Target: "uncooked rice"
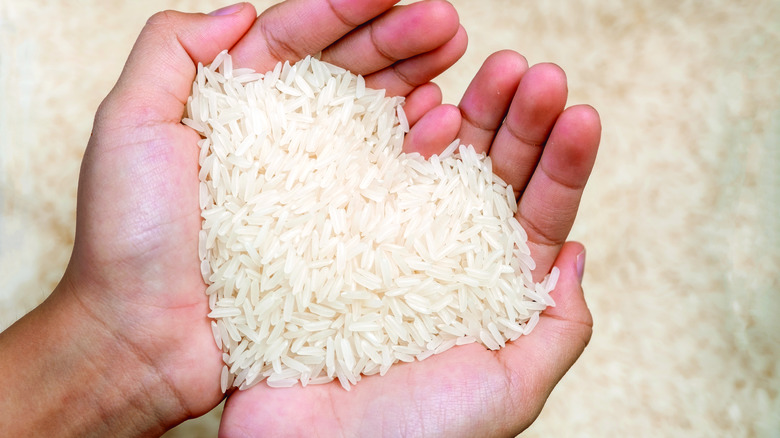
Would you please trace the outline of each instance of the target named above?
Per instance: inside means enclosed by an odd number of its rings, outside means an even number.
[[[542,310],[555,304],[550,295],[559,274],[556,268],[541,283],[533,283],[531,272],[536,267],[527,245],[527,235],[514,216],[517,208],[512,187],[493,174],[490,158],[454,141],[445,151],[426,160],[417,153],[402,153],[403,137],[409,129],[400,97],[386,97],[384,90],[367,89],[363,78],[310,56],[294,64],[280,63],[264,76],[248,69],[233,68],[230,56],[224,51],[207,67],[199,65],[183,122],[200,133],[200,204],[203,219],[199,239],[199,255],[211,312],[213,336],[223,352],[222,389],[251,387],[264,379],[272,387],[325,383],[337,378],[346,390],[364,375],[385,374],[394,363],[421,360],[459,345],[479,342],[493,351],[533,329]]]

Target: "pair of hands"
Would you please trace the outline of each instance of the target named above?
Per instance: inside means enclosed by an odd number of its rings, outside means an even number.
[[[225,436],[302,434],[467,436],[517,434],[537,417],[551,390],[584,349],[591,335],[591,318],[580,287],[585,252],[581,244],[565,242],[596,155],[600,134],[598,114],[588,106],[565,107],[567,95],[566,76],[557,66],[546,64],[529,67],[523,56],[507,50],[487,58],[457,106],[441,105],[441,91],[430,81],[455,63],[465,51],[467,39],[453,6],[437,0],[393,8],[394,0],[291,0],[266,10],[258,18],[251,4],[239,4],[208,15],[165,12],[153,15],[139,36],[118,83],[99,108],[80,174],[75,247],[63,280],[47,302],[25,318],[70,326],[60,337],[88,354],[90,373],[103,375],[86,394],[99,390],[101,384],[114,388],[111,401],[92,395],[104,427],[128,433],[158,433],[190,417],[200,416],[220,402],[219,376],[222,362],[210,332],[207,301],[197,259],[197,238],[201,223],[198,196],[197,134],[180,122],[198,62],[206,64],[223,49],[230,48],[235,65],[265,72],[281,60],[296,60],[308,54],[322,52],[322,59],[366,76],[367,87],[388,89],[388,94],[407,96],[405,110],[412,127],[403,148],[430,156],[457,138],[492,156],[494,172],[514,187],[519,200],[518,219],[527,230],[538,280],[555,264],[562,272],[554,295],[558,305],[546,310],[532,335],[523,337],[494,352],[475,344],[458,347],[418,363],[395,365],[384,377],[368,376],[347,393],[337,383],[275,390],[262,384],[229,396],[220,428]],[[22,320],[0,339],[13,345],[13,336],[36,325]]]

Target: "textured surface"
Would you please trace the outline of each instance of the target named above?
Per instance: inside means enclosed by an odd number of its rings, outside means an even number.
[[[419,153],[403,154],[404,134],[410,131],[400,97],[386,97],[385,90],[366,89],[364,78],[310,56],[292,65],[279,62],[272,71],[263,75],[232,68],[232,57],[224,50],[207,66],[199,65],[183,122],[200,133],[200,206],[203,219],[198,250],[216,345],[224,352],[221,388],[235,387],[244,390],[262,381],[273,387],[329,383],[335,379],[347,390],[365,375],[385,374],[394,363],[420,361],[456,346],[479,341],[492,351],[532,331],[545,307],[556,304],[549,296],[560,273],[556,267],[542,282],[534,283],[532,272],[535,268],[525,231],[516,218],[517,205],[512,187],[493,174],[492,159],[455,140],[445,150],[427,160]]]
[[[744,436],[773,437],[780,428],[780,321],[780,223],[780,86],[780,3],[768,0],[750,2],[604,1],[520,2],[505,0],[477,2],[453,1],[470,36],[470,48],[462,62],[440,80],[447,101],[455,102],[487,53],[510,47],[526,55],[531,63],[553,61],[567,71],[572,103],[592,103],[601,113],[604,126],[603,145],[572,236],[589,248],[585,286],[596,324],[592,344],[552,395],[538,421],[527,431],[526,436]],[[0,291],[0,327],[5,327],[45,298],[65,269],[73,239],[77,170],[97,105],[116,79],[134,39],[147,17],[160,8],[212,10],[223,2],[143,1],[119,4],[91,1],[69,10],[62,2],[0,0],[0,258],[0,273],[7,282]],[[217,413],[183,425],[173,436],[216,436]],[[254,2],[260,10],[269,2]]]

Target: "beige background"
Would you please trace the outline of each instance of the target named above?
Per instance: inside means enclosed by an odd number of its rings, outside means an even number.
[[[571,103],[591,103],[602,113],[604,129],[601,151],[572,236],[588,245],[585,291],[596,321],[593,341],[581,359],[553,393],[539,420],[527,431],[526,436],[780,437],[780,176],[780,1],[574,0],[542,2],[454,0],[471,40],[464,60],[440,79],[447,101],[455,103],[483,59],[494,50],[513,47],[533,62],[555,61],[568,72]],[[73,239],[76,185],[80,158],[89,135],[94,111],[115,80],[135,38],[149,15],[162,8],[208,11],[224,4],[218,1],[67,2],[0,0],[0,279],[0,330],[44,299],[65,269]],[[217,412],[182,425],[174,436],[216,436]],[[271,3],[255,1],[259,11]]]

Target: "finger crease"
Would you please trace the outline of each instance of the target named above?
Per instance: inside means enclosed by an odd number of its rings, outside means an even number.
[[[511,135],[518,140],[523,143],[529,146],[537,148],[541,148],[545,143],[545,141],[536,141],[529,138],[519,133],[515,129],[511,124],[507,122],[503,125]]]
[[[177,32],[174,32],[174,35],[177,42],[177,45],[182,49],[193,64],[196,64],[195,61],[190,54],[186,47],[184,43]]]
[[[488,132],[494,132],[498,127],[489,127],[480,123],[476,122],[466,111],[459,107],[461,113],[462,119],[468,123],[472,126],[480,130]]]
[[[345,18],[342,13],[338,11],[334,4],[332,0],[327,0],[326,2],[329,8],[339,21],[347,27],[351,29],[357,27],[360,23],[353,23]]]
[[[544,166],[540,164],[540,167],[548,179],[566,189],[574,191],[580,191],[586,186],[583,184],[574,184],[563,181],[552,173],[546,170]]]
[[[267,49],[272,58],[279,62],[282,62],[286,60],[290,60],[288,56],[282,55],[282,52],[293,55],[296,58],[300,58],[296,50],[294,49],[282,39],[277,37],[263,22],[261,22],[260,29],[266,44]]]
[[[569,324],[573,324],[577,326],[582,326],[589,329],[593,329],[593,323],[587,321],[575,320],[567,319],[559,315],[547,314],[543,314],[544,317],[556,320],[565,323]]]
[[[391,56],[379,45],[374,32],[374,21],[369,24],[368,30],[370,38],[371,43],[375,48],[378,54],[383,57],[391,63],[396,63],[397,59]]]
[[[528,234],[535,234],[538,238],[542,239],[539,241],[532,239],[530,235],[528,240],[537,245],[552,247],[556,247],[562,245],[563,241],[556,239],[551,238],[547,233],[543,231],[537,226],[532,222],[528,220],[521,214],[520,217],[524,223],[521,224],[526,231],[532,231]]]
[[[412,81],[403,73],[401,71],[399,68],[399,64],[394,64],[392,68],[395,75],[404,83],[413,89],[417,87],[418,84],[416,84]]]

